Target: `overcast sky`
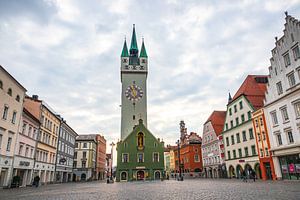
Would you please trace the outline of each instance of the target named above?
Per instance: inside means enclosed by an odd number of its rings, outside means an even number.
[[[78,1],[24,0],[0,0],[0,64],[28,89],[28,95],[37,94],[66,119],[68,124],[79,134],[101,133],[109,143],[116,142],[120,136],[121,91],[120,72],[120,56],[125,35],[130,45],[132,24],[136,24],[136,29],[139,49],[141,45],[141,38],[144,37],[149,60],[148,87],[148,127],[155,136],[163,139],[165,143],[174,145],[179,136],[179,121],[184,119],[189,133],[193,131],[202,136],[202,126],[213,110],[225,110],[229,91],[233,95],[248,74],[267,74],[271,50],[274,46],[275,36],[282,36],[284,25],[284,11],[288,10],[293,17],[300,18],[300,0],[244,1],[185,1],[168,0],[134,1],[117,0],[111,1],[82,0]]]

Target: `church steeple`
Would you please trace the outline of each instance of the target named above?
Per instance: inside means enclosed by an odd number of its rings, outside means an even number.
[[[122,51],[121,57],[129,57],[127,46],[126,39],[125,39]]]
[[[147,54],[146,49],[144,43],[144,38],[142,41],[142,45],[141,49],[140,56],[141,57],[147,58],[148,57]]]
[[[135,26],[135,24],[133,24],[133,31],[131,40],[130,51],[130,55],[137,55],[138,53],[138,49],[136,37]]]

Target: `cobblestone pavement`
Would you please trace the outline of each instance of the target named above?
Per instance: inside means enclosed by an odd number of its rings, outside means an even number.
[[[156,199],[182,199],[186,200],[191,199],[248,199],[246,200],[254,199],[258,200],[269,199],[290,199],[300,199],[300,181],[290,181],[264,182],[260,181],[256,182],[249,182],[245,183],[240,180],[197,179],[195,180],[185,180],[181,182],[173,180],[165,181],[118,183],[110,184],[95,182],[57,184],[42,186],[38,188],[34,188],[30,187],[14,189],[0,189],[0,200],[47,200],[51,199],[60,200],[79,200],[83,199],[94,200],[102,200],[118,199],[131,200],[136,199],[141,200]]]

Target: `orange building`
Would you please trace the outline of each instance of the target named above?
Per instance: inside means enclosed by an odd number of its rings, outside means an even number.
[[[198,173],[202,172],[203,167],[202,162],[202,158],[201,147],[202,139],[201,137],[197,135],[197,133],[192,132],[188,135],[185,135],[183,139],[183,136],[180,145],[180,158],[181,172],[184,173],[188,173],[190,176],[197,175],[193,173]],[[179,172],[178,155],[178,149],[176,149],[175,151],[174,149],[175,165],[176,170],[177,174]],[[187,176],[186,174],[185,177]]]
[[[276,176],[273,162],[272,155],[270,152],[270,147],[271,149],[270,143],[267,126],[266,122],[263,108],[260,109],[252,113],[252,121],[254,129],[256,141],[256,145],[260,163],[261,175],[262,179],[265,180],[269,179],[274,180],[276,180]]]

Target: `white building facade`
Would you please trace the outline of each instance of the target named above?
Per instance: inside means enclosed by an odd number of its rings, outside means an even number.
[[[300,175],[300,48],[300,22],[286,13],[284,35],[279,39],[276,38],[275,47],[272,51],[272,56],[270,60],[271,64],[269,68],[269,83],[266,94],[265,105],[265,114],[268,125],[271,147],[276,175],[278,179],[299,179]]]
[[[25,95],[26,89],[19,83],[1,66],[0,67],[0,122],[0,187],[9,187],[12,177],[13,159],[18,131],[21,115],[22,115],[23,101]]]
[[[211,115],[207,121],[203,126],[202,149],[203,168],[204,172],[204,176],[208,178],[226,178],[226,168],[225,163],[223,139],[221,134],[224,123],[226,112],[224,111],[214,111]]]

